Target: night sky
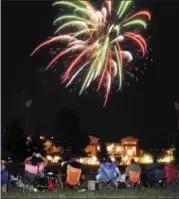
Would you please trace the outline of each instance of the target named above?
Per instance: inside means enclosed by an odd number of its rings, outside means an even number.
[[[3,8],[2,21],[2,40],[3,44],[2,49],[2,127],[4,127],[14,119],[19,119],[24,126],[25,108],[24,104],[26,99],[33,99],[32,106],[29,111],[30,130],[33,131],[36,125],[40,125],[45,132],[52,133],[54,126],[55,118],[58,112],[63,108],[71,108],[76,110],[80,120],[82,128],[90,134],[102,137],[103,139],[117,140],[125,136],[137,136],[145,140],[153,136],[158,141],[163,141],[171,139],[175,139],[175,135],[177,127],[176,116],[174,102],[179,99],[179,63],[178,65],[179,32],[177,29],[179,14],[178,9],[179,5],[179,1],[159,0],[147,1],[143,2],[142,7],[151,9],[152,15],[152,20],[149,26],[147,34],[151,36],[150,46],[153,50],[150,55],[154,61],[148,63],[146,72],[140,77],[138,82],[131,81],[131,87],[125,88],[122,92],[117,92],[114,85],[107,107],[103,108],[103,93],[97,94],[90,90],[87,95],[78,96],[78,90],[71,92],[60,84],[60,72],[43,73],[43,69],[49,61],[48,53],[48,49],[33,58],[29,56],[34,47],[49,36],[53,34],[54,29],[52,22],[58,14],[55,9],[51,6],[52,2],[48,1],[8,1],[2,3]],[[134,64],[144,64],[139,61]],[[137,4],[141,7],[140,0]],[[62,63],[59,67],[63,67]]]

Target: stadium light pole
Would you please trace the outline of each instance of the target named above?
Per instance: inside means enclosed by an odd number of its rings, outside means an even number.
[[[175,104],[175,106],[177,113],[177,123],[178,123],[177,127],[178,125],[177,130],[176,143],[175,142],[176,152],[176,157],[178,162],[179,160],[179,103],[177,102],[173,103]]]
[[[173,103],[175,104],[175,106],[177,113],[177,124],[178,122],[177,126],[177,130],[179,131],[179,103],[177,102]]]
[[[29,132],[29,108],[30,108],[32,104],[32,100],[27,100],[25,104],[26,108],[26,132],[27,136]]]

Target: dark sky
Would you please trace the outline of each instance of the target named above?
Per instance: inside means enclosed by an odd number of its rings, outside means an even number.
[[[34,48],[34,47],[49,36],[53,34],[54,29],[52,22],[58,14],[52,6],[50,1],[11,1],[7,0],[3,2],[2,29],[2,40],[3,44],[2,49],[3,53],[2,58],[2,123],[3,127],[13,119],[19,119],[24,126],[25,111],[24,102],[27,98],[33,99],[33,103],[29,113],[29,118],[31,130],[33,130],[36,125],[40,125],[43,130],[50,133],[53,129],[55,118],[61,108],[70,108],[75,109],[80,117],[82,128],[90,134],[113,140],[117,140],[126,135],[137,136],[146,139],[151,136],[157,139],[167,139],[173,137],[177,127],[174,103],[179,97],[179,76],[178,53],[179,43],[177,26],[179,15],[178,9],[179,5],[179,1],[171,1],[167,0],[155,1],[147,1],[141,5],[150,9],[152,13],[152,21],[149,27],[148,34],[152,37],[150,45],[153,51],[150,55],[155,62],[148,64],[145,74],[141,76],[138,83],[133,82],[129,88],[125,88],[122,93],[117,92],[113,89],[106,108],[102,108],[103,102],[103,94],[98,95],[94,92],[90,92],[86,95],[79,97],[77,91],[70,92],[61,85],[59,79],[61,74],[57,73],[39,73],[39,68],[46,65],[48,60],[48,51],[33,58],[28,57]],[[142,64],[142,62],[136,62],[136,64]]]

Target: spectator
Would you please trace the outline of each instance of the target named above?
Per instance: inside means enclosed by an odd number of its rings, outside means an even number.
[[[77,168],[83,170],[83,165],[78,161],[78,157],[77,156],[73,156],[70,162],[69,161],[69,165],[75,168]]]
[[[47,159],[41,156],[41,154],[38,154],[34,153],[33,155],[25,160],[25,176],[24,180],[25,184],[29,185],[33,185],[34,182],[37,178],[42,177],[44,170],[44,169],[47,165],[48,161]]]
[[[17,183],[19,179],[18,180],[18,175],[16,173],[12,175],[10,175],[10,184],[16,186],[16,182]]]
[[[155,158],[154,157],[154,162],[146,167],[146,173],[147,177],[146,178],[148,179],[146,179],[148,182],[150,186],[150,187],[154,187],[155,186],[154,181],[155,183],[157,179],[156,178],[156,170],[164,170],[164,164],[160,163],[157,163],[157,159]]]
[[[104,157],[104,160],[103,158],[100,164],[100,168],[99,168],[96,176],[96,180],[99,180],[102,176],[104,172],[104,167],[108,169],[110,169],[107,167],[109,167],[113,170],[114,167],[114,173],[113,173],[116,179],[117,179],[118,176],[121,175],[121,174],[118,168],[115,163],[114,164],[111,160],[111,158],[107,158],[107,161]]]
[[[45,158],[39,153],[33,153],[33,155],[25,160],[25,164],[36,166],[39,166],[40,168],[40,165],[43,165],[43,167],[46,167],[48,163],[48,160]]]
[[[73,166],[71,167],[77,168],[82,170],[82,174],[83,172],[83,166],[78,160],[77,156],[73,156],[70,161],[70,158],[66,158],[65,161],[64,160],[61,164],[61,169],[60,174],[62,174],[62,180],[64,183],[66,179],[67,169],[68,165]]]
[[[21,181],[21,177],[19,176],[15,173],[16,174],[10,175],[10,179],[9,183],[14,186],[19,187],[19,188],[24,186],[23,182]]]
[[[136,171],[140,171],[141,169],[141,167],[136,163],[134,159],[131,159],[130,165],[127,167],[125,172],[128,177],[128,174],[129,170]]]

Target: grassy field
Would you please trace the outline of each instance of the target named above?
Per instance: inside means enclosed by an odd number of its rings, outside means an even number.
[[[165,189],[164,188],[150,189],[145,188],[144,190],[143,188],[137,189],[138,188],[130,189],[109,190],[98,191],[94,192],[87,191],[83,192],[73,191],[72,190],[60,191],[61,190],[50,192],[51,191],[46,191],[43,193],[22,192],[17,189],[10,189],[8,193],[6,194],[2,194],[2,198],[20,198],[37,198],[44,198],[42,199],[49,198],[179,198],[179,187],[169,187]]]
[[[23,193],[23,192],[16,188],[10,188],[8,193],[6,194],[2,194],[2,198],[7,199],[14,198],[24,198],[28,199],[33,198],[35,199],[40,198],[46,199],[47,198],[179,198],[179,185],[178,187],[170,186],[167,188],[161,188],[160,186],[155,189],[141,188],[128,189],[124,189],[112,190],[113,191],[107,190],[91,192],[89,191],[81,192],[69,190],[66,190],[62,192],[59,188],[58,191],[46,191],[43,193],[41,192],[37,193],[27,192],[27,191]],[[85,169],[85,173],[89,174],[93,171],[97,170],[97,167],[86,167]],[[17,166],[17,169],[13,164],[13,169],[15,170],[19,169],[18,173],[23,173],[21,172],[25,169],[22,167]],[[86,187],[87,185],[88,184],[84,183],[83,187]],[[125,168],[120,167],[121,171]],[[53,169],[57,169],[58,171],[58,167]]]

